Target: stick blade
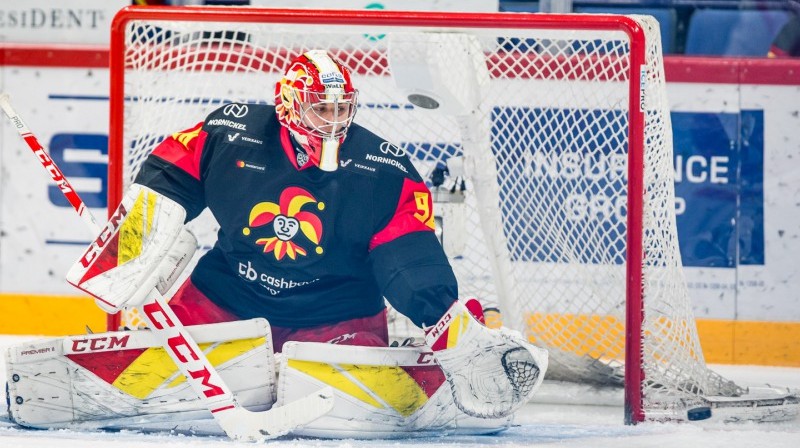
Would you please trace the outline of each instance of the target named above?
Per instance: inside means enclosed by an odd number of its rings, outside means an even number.
[[[327,413],[334,407],[334,393],[332,387],[326,387],[321,390],[279,407],[274,407],[268,411],[258,412],[252,412],[239,407],[223,411],[215,416],[227,434],[235,440],[254,442],[276,438],[287,434],[293,430],[308,424]]]

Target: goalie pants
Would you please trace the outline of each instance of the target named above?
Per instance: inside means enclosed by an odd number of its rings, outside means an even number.
[[[349,345],[388,347],[388,339],[387,310],[383,309],[380,313],[371,316],[307,328],[292,328],[271,326],[274,350],[281,353],[284,342],[290,341],[311,342],[320,342]],[[223,322],[241,320],[237,316],[219,307],[194,286],[191,279],[187,279],[169,302],[170,306],[184,325],[192,325]]]

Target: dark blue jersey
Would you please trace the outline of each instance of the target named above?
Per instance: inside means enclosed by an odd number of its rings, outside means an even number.
[[[194,284],[216,304],[242,318],[264,317],[277,326],[293,328],[307,327],[373,315],[384,308],[383,296],[417,325],[433,325],[457,297],[456,279],[434,232],[431,194],[403,151],[354,123],[341,147],[339,170],[325,173],[312,164],[292,140],[287,130],[278,123],[273,106],[234,104],[220,108],[195,127],[172,135],[160,144],[146,160],[135,180],[184,205],[190,221],[208,207],[220,225],[217,243],[200,260],[191,277]]]

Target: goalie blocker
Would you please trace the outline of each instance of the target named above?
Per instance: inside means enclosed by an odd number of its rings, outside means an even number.
[[[113,314],[128,306],[137,306],[145,300],[147,294],[155,287],[162,294],[166,293],[191,260],[197,245],[196,239],[184,226],[186,210],[176,202],[142,185],[133,184],[96,239],[69,270],[66,277],[69,283],[95,297],[97,305],[108,313]]]

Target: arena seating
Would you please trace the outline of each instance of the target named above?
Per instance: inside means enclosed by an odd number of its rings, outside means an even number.
[[[772,41],[782,27],[788,20],[790,16],[788,12],[780,10],[733,10],[699,9],[692,14],[687,33],[685,53],[693,55],[750,56],[766,56]]]
[[[608,5],[610,6],[576,6],[573,10],[577,13],[602,13],[625,14],[636,14],[651,15],[659,22],[663,53],[668,54],[674,52],[677,23],[677,13],[674,8],[636,7],[622,7]]]
[[[650,14],[659,22],[664,54],[683,54],[696,55],[758,57],[766,55],[773,40],[781,28],[790,19],[790,12],[784,10],[785,3],[775,0],[766,0],[759,3],[759,9],[739,9],[747,6],[741,2],[724,0],[713,3],[713,7],[706,7],[711,3],[705,2],[651,0],[606,2],[594,1],[573,1],[573,10],[578,13]],[[503,0],[499,3],[500,11],[517,12],[540,12],[540,1],[527,1]]]

